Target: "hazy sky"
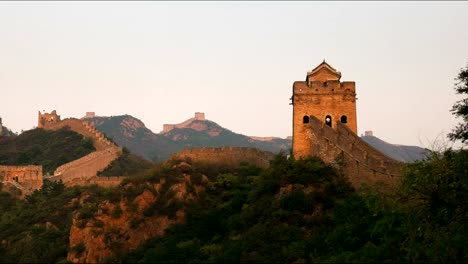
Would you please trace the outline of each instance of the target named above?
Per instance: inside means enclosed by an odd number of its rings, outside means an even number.
[[[357,93],[358,134],[371,129],[375,135],[389,143],[428,146],[438,137],[444,137],[458,122],[449,111],[457,99],[453,89],[455,75],[468,64],[468,2],[147,2],[35,2],[0,2],[0,112],[4,125],[16,131],[27,130],[37,125],[37,112],[57,110],[62,117],[82,117],[88,110],[102,116],[129,114],[140,119],[154,132],[161,132],[163,123],[178,123],[192,117],[195,111],[205,112],[206,118],[238,133],[255,136],[272,136],[285,137],[292,134],[292,108],[289,104],[294,80],[305,80],[306,73],[325,60],[343,74],[341,81],[355,81]]]

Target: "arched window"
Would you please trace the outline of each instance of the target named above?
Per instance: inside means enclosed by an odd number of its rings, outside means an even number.
[[[310,119],[309,116],[304,116],[303,119],[303,124],[308,124]]]
[[[347,122],[347,117],[348,116],[345,115],[341,116],[341,121],[340,119],[341,123],[342,123],[346,124]]]
[[[327,115],[325,119],[326,126],[327,125],[331,127],[332,127],[332,117],[329,115]]]

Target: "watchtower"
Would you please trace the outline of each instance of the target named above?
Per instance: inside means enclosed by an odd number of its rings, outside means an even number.
[[[293,109],[293,153],[296,158],[300,158],[310,155],[311,151],[311,140],[313,140],[310,130],[311,128],[309,124],[310,116],[314,116],[321,120],[327,125],[334,128],[336,122],[340,122],[346,125],[357,135],[356,97],[355,88],[355,82],[339,82],[342,74],[328,64],[324,61],[311,71],[307,73],[306,80],[294,82],[292,99]]]
[[[52,123],[61,122],[59,114],[58,116],[55,109],[50,114],[48,113],[41,114],[40,110],[38,113],[38,128],[43,128],[48,123]]]

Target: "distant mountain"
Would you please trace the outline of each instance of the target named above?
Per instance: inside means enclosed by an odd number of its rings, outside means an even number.
[[[132,116],[128,115],[105,117],[86,117],[85,119],[93,123],[96,128],[104,133],[119,145],[126,147],[132,152],[152,161],[161,161],[165,160],[175,153],[187,148],[204,147],[237,146],[235,147],[254,147],[266,151],[277,153],[282,150],[289,154],[292,144],[292,138],[289,137],[285,139],[276,137],[252,137],[236,133],[212,121],[205,119],[203,113],[196,113],[195,117],[187,120],[179,124],[169,125],[164,125],[164,129],[159,133],[155,133],[146,127],[143,122]],[[374,136],[363,136],[360,138],[386,155],[396,160],[409,163],[413,162],[417,160],[422,160],[425,156],[426,151],[422,148],[415,146],[407,146],[390,144]]]
[[[121,116],[102,117],[84,118],[84,119],[90,122],[100,131],[110,138],[117,144],[127,148],[132,152],[152,161],[161,161],[169,157],[173,153],[177,152],[180,148],[177,144],[170,139],[162,135],[156,134],[147,128],[142,121],[129,115],[123,115]]]
[[[220,126],[216,123],[209,120],[192,118],[177,125],[168,125],[171,127],[157,134],[146,128],[143,122],[136,118],[129,115],[121,115],[123,116],[101,117],[89,117],[83,118],[92,123],[97,129],[105,134],[119,145],[126,147],[132,152],[142,156],[153,161],[162,161],[183,149],[198,147],[216,147],[225,146],[248,147],[254,147],[259,149],[276,153],[283,149],[287,153],[291,147],[291,140],[272,137],[273,138],[256,138],[238,134]]]
[[[386,155],[396,160],[408,163],[416,162],[415,161],[424,159],[426,157],[427,151],[420,147],[416,146],[412,146],[396,145],[388,143],[374,136],[361,136],[361,139],[381,152]]]

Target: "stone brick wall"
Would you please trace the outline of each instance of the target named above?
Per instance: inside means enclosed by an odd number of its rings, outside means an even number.
[[[98,172],[103,170],[114,160],[120,156],[121,150],[120,148],[109,148],[107,149],[93,152],[81,158],[65,164],[61,166],[56,169],[53,176],[48,179],[56,181],[62,180],[65,183],[71,181],[75,179],[80,179],[84,180],[96,176]]]
[[[57,130],[66,126],[70,127],[70,129],[84,136],[92,139],[96,151],[89,154],[81,158],[62,165],[56,169],[53,176],[48,179],[56,181],[62,180],[67,186],[69,182],[85,182],[96,176],[98,172],[104,170],[111,162],[119,157],[123,149],[117,146],[105,137],[105,135],[96,129],[90,122],[74,118],[68,118],[57,122],[43,122],[42,127],[49,130]]]
[[[97,150],[101,150],[106,149],[110,147],[116,147],[111,141],[106,138],[104,134],[97,130],[90,122],[74,118],[68,118],[59,122],[49,123],[45,123],[43,126],[44,129],[53,130],[57,130],[66,126],[70,126],[70,129],[86,137],[91,137],[93,140],[93,144]]]
[[[186,149],[172,156],[171,159],[181,158],[182,160],[187,158],[193,161],[200,162],[218,164],[222,164],[228,166],[239,166],[241,162],[247,162],[250,164],[255,165],[262,168],[269,168],[269,161],[275,157],[273,153],[262,151],[255,148],[239,147],[222,147],[216,148],[213,147],[209,148],[200,148]]]
[[[126,178],[128,177],[124,176],[100,176],[98,177],[97,176],[86,179],[75,178],[65,183],[66,186],[69,187],[78,185],[79,186],[87,185],[91,185],[95,184],[102,187],[112,187],[117,186]]]
[[[43,175],[42,166],[29,165],[25,166],[6,166],[0,165],[0,182],[6,182],[19,183],[23,190],[29,191],[36,190],[41,188],[43,184]]]
[[[310,122],[307,126],[308,136],[311,140],[310,155],[319,157],[327,163],[335,166],[347,176],[354,187],[359,187],[364,184],[367,185],[380,185],[390,187],[394,186],[398,180],[403,176],[404,164],[386,156],[362,140],[352,131],[346,126],[336,121],[336,130],[330,127],[315,117],[311,117]]]
[[[324,122],[327,116],[331,116],[331,126],[333,127],[336,122],[341,120],[342,116],[346,116],[346,125],[355,133],[357,133],[356,97],[355,88],[355,82],[340,82],[341,74],[324,62],[307,74],[306,81],[298,81],[294,82],[292,99],[293,109],[293,150],[295,158],[300,158],[309,155],[310,146],[310,140],[308,137],[308,126],[307,121],[311,116],[315,116]]]

